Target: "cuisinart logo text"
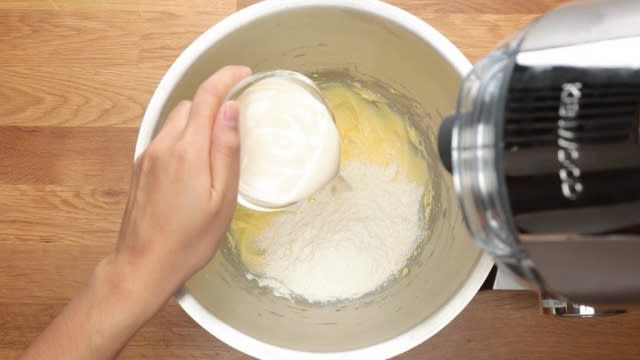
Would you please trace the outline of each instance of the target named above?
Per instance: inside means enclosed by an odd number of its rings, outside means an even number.
[[[557,153],[557,157],[560,167],[558,173],[561,180],[561,189],[564,197],[571,200],[576,200],[581,197],[583,190],[583,186],[581,180],[581,172],[577,162],[580,156],[579,147],[577,141],[577,133],[578,123],[577,118],[580,108],[580,103],[582,84],[578,82],[563,84],[560,99],[560,104],[558,112],[559,116],[557,133],[558,137],[557,141],[559,148]]]

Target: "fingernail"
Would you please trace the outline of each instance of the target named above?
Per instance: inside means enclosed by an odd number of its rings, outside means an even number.
[[[233,101],[229,101],[223,105],[222,111],[223,111],[222,121],[225,126],[233,128],[237,127],[239,114],[238,109],[237,103]]]

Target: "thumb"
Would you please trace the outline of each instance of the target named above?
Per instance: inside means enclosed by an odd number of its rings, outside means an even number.
[[[233,196],[234,201],[237,196],[240,162],[240,139],[238,130],[239,112],[238,104],[234,101],[229,101],[224,103],[218,112],[213,128],[212,137],[211,156],[211,174],[213,191],[224,197]]]

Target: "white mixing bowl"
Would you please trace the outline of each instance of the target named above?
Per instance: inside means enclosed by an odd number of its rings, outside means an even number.
[[[177,295],[178,302],[191,317],[211,334],[241,351],[259,358],[373,359],[391,357],[420,344],[445,326],[468,304],[491,269],[492,261],[471,240],[465,228],[456,200],[451,179],[439,164],[435,147],[435,131],[443,116],[453,110],[461,78],[470,68],[469,62],[446,38],[416,17],[393,6],[377,1],[314,0],[263,2],[240,11],[213,26],[184,51],[163,78],[153,96],[143,119],[136,148],[136,156],[143,152],[161,125],[167,112],[182,99],[191,98],[199,84],[219,68],[227,64],[245,64],[257,71],[281,68],[310,73],[320,70],[347,72],[368,80],[393,97],[392,88],[401,93],[393,103],[410,117],[430,152],[427,164],[433,180],[434,199],[428,237],[417,256],[411,260],[409,273],[380,291],[347,304],[321,306],[295,303],[276,297],[247,278],[243,269],[228,247],[220,251],[206,268],[192,278]]]

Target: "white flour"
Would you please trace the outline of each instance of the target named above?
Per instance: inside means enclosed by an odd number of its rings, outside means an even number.
[[[323,302],[356,298],[377,288],[398,273],[414,250],[422,234],[422,218],[420,214],[420,206],[424,188],[414,183],[396,179],[396,169],[385,168],[362,162],[351,162],[344,164],[341,174],[351,186],[350,191],[336,191],[330,186],[322,190],[311,199],[297,205],[292,211],[277,217],[269,227],[262,232],[256,240],[256,245],[265,251],[264,264],[258,278],[260,284],[272,287],[276,295],[289,297],[294,294],[301,296],[312,302]]]

